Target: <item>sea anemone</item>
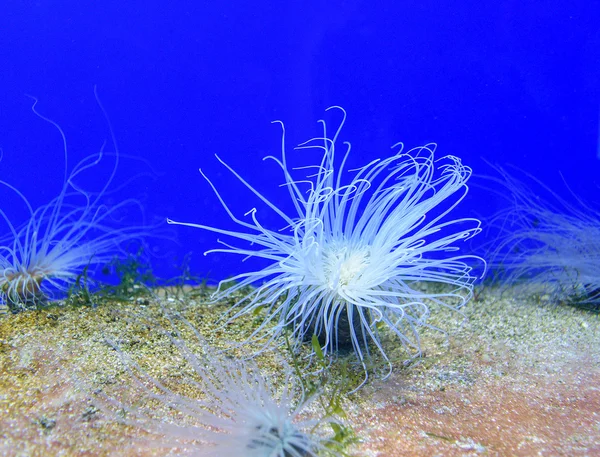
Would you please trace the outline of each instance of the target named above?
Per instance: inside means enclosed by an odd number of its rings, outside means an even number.
[[[175,450],[177,455],[235,457],[315,457],[319,455],[338,455],[327,446],[329,440],[315,432],[322,420],[310,418],[307,407],[313,398],[306,398],[302,386],[294,375],[293,369],[282,360],[276,361],[277,372],[265,376],[254,362],[234,359],[210,347],[189,321],[172,311],[164,310],[163,316],[171,323],[166,328],[155,322],[148,324],[152,329],[168,339],[174,348],[169,351],[171,355],[183,359],[177,362],[177,382],[170,387],[144,370],[131,355],[125,352],[113,341],[107,341],[115,350],[138,389],[130,389],[130,394],[142,393],[140,398],[136,397],[135,406],[104,391],[96,391],[98,406],[106,412],[109,418],[116,415],[119,421],[143,429],[157,439],[144,438],[133,444]],[[161,413],[161,407],[166,407],[166,414]]]
[[[526,178],[536,189],[519,180],[502,168],[495,167],[501,176],[500,182],[508,191],[510,205],[496,214],[491,225],[499,228],[490,257],[494,276],[506,285],[517,285],[539,295],[547,295],[554,301],[578,302],[596,306],[600,305],[600,212],[593,208],[573,194],[570,201],[561,197],[533,176],[524,173]],[[544,193],[548,198],[541,198]]]
[[[64,161],[64,177],[60,193],[48,203],[35,209],[23,193],[15,187],[4,181],[0,183],[16,195],[24,204],[29,214],[26,222],[20,225],[12,222],[5,209],[0,209],[0,215],[8,228],[7,233],[0,237],[0,299],[13,312],[37,308],[46,304],[49,298],[65,293],[82,276],[92,272],[94,268],[105,264],[123,251],[123,243],[142,237],[146,230],[140,226],[117,227],[116,216],[139,205],[135,200],[125,200],[109,206],[101,201],[108,193],[115,176],[119,162],[118,149],[113,153],[106,153],[103,146],[99,152],[84,158],[69,171],[66,137],[62,129],[54,122],[43,116],[36,110],[37,100],[33,101],[32,110],[38,117],[54,126],[62,137]],[[77,181],[100,164],[108,155],[113,160],[107,180],[98,192],[86,191]],[[104,114],[104,109],[97,98],[98,103]],[[116,146],[111,128],[112,141]]]
[[[344,151],[340,162],[336,149],[347,114],[341,107],[330,107],[342,113],[342,120],[332,136],[328,134],[326,122],[321,120],[323,135],[300,144],[296,149],[314,149],[323,152],[319,164],[293,169],[287,163],[284,123],[276,121],[282,127],[281,158],[266,156],[281,168],[294,210],[290,215],[260,192],[217,156],[218,160],[257,197],[284,222],[282,227],[270,230],[260,222],[256,207],[247,212],[248,219],[242,220],[234,215],[211,180],[200,170],[231,219],[246,231],[233,231],[200,224],[172,221],[168,222],[204,229],[246,242],[248,246],[234,246],[220,242],[226,247],[207,251],[230,253],[267,260],[271,264],[258,271],[245,272],[220,283],[212,299],[221,300],[254,284],[258,285],[235,303],[228,321],[243,315],[266,311],[266,317],[250,338],[264,338],[267,346],[289,328],[296,344],[318,336],[324,354],[338,353],[343,346],[352,347],[367,376],[367,361],[370,343],[384,356],[390,371],[392,366],[382,344],[382,330],[387,329],[407,347],[420,354],[418,327],[426,326],[431,306],[457,311],[471,298],[474,279],[472,263],[482,261],[477,257],[458,253],[458,244],[480,232],[480,221],[470,218],[449,219],[449,215],[465,196],[471,171],[456,156],[434,157],[436,145],[430,144],[404,152],[402,143],[394,145],[397,152],[386,158],[373,160],[363,167],[345,172],[345,168],[350,151],[350,143],[343,142]],[[297,179],[291,175],[300,169],[313,172]],[[447,287],[426,287],[427,284],[441,284]]]

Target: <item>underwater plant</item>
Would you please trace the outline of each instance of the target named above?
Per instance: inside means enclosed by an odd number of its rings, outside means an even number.
[[[565,200],[533,176],[524,173],[526,177],[538,190],[519,180],[501,167],[494,167],[501,176],[500,184],[508,190],[509,205],[497,213],[490,225],[498,228],[490,255],[490,264],[496,279],[507,285],[517,285],[539,295],[548,294],[553,301],[565,301],[600,306],[600,211],[593,208],[573,194],[572,201]],[[541,198],[543,192],[550,198]]]
[[[313,399],[305,397],[303,387],[294,376],[293,369],[281,360],[275,364],[277,372],[266,375],[252,362],[231,358],[211,348],[192,324],[180,315],[168,310],[163,311],[170,324],[164,328],[154,322],[149,327],[167,337],[173,347],[170,352],[181,357],[186,368],[179,368],[177,385],[170,387],[144,370],[133,358],[112,341],[107,342],[113,347],[145,399],[138,398],[133,406],[103,391],[96,391],[98,406],[125,424],[136,426],[157,437],[149,441],[146,437],[140,443],[156,448],[176,450],[176,455],[232,457],[308,457],[340,455],[329,445],[329,440],[315,431],[323,419],[309,418],[307,408]],[[166,415],[161,416],[160,407],[167,407]]]
[[[294,211],[289,215],[278,205],[256,189],[219,157],[216,157],[229,171],[282,220],[282,226],[270,230],[260,222],[256,207],[247,212],[248,219],[242,220],[234,215],[212,181],[200,170],[231,219],[245,230],[233,231],[206,225],[168,220],[172,224],[179,224],[211,231],[245,242],[248,246],[235,246],[219,241],[226,247],[210,250],[205,253],[222,252],[267,260],[271,264],[260,270],[241,273],[226,281],[221,281],[212,299],[221,300],[239,291],[244,296],[235,302],[227,322],[244,315],[266,312],[266,316],[249,339],[263,339],[266,347],[289,328],[296,345],[317,335],[325,355],[337,354],[343,348],[352,348],[368,378],[367,360],[371,354],[371,344],[386,359],[390,373],[392,365],[383,347],[382,332],[390,332],[415,353],[420,354],[419,327],[428,326],[427,319],[433,306],[457,312],[471,297],[474,279],[472,263],[482,261],[477,257],[460,253],[458,244],[480,232],[480,221],[470,218],[452,219],[448,217],[465,196],[471,171],[455,156],[435,158],[436,145],[432,144],[406,151],[401,143],[395,145],[396,152],[387,158],[373,160],[361,168],[345,171],[351,143],[343,142],[344,152],[338,157],[339,138],[347,113],[340,107],[330,107],[344,115],[338,127],[330,136],[325,121],[321,120],[323,135],[300,144],[296,149],[313,149],[323,152],[319,163],[292,169],[286,154],[285,129],[282,121],[274,121],[282,127],[281,158],[267,156],[281,168]],[[295,178],[291,174],[308,169],[311,174]],[[244,294],[245,287],[257,285]]]
[[[24,204],[28,212],[28,219],[21,224],[14,223],[6,212],[6,207],[0,210],[0,216],[8,230],[0,239],[0,300],[13,312],[38,308],[47,304],[49,299],[66,292],[83,275],[87,278],[94,268],[105,264],[124,251],[124,243],[131,241],[139,242],[147,230],[142,226],[121,226],[117,221],[124,211],[131,210],[138,206],[138,202],[130,199],[108,205],[103,203],[103,198],[111,192],[110,187],[115,177],[119,163],[119,153],[115,145],[115,153],[106,153],[104,145],[97,153],[84,157],[69,171],[66,135],[58,124],[40,114],[36,108],[37,102],[35,98],[31,109],[33,113],[56,128],[62,138],[64,163],[64,177],[59,194],[48,203],[34,209],[23,192],[7,182],[0,180],[0,184],[16,195]],[[93,192],[85,190],[78,181],[91,172],[109,155],[113,160],[106,180],[99,191]],[[96,94],[96,99],[107,121],[106,114]],[[111,127],[112,144],[117,144]]]

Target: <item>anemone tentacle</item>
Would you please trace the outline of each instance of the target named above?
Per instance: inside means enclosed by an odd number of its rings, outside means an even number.
[[[163,317],[169,323],[165,326],[141,315],[133,317],[132,322],[149,326],[156,332],[169,340],[173,354],[180,358],[187,368],[177,375],[183,377],[179,384],[192,387],[194,394],[190,396],[189,391],[171,387],[169,382],[157,379],[145,370],[132,356],[125,352],[112,340],[107,341],[115,350],[142,397],[136,399],[135,405],[117,399],[104,389],[96,389],[98,406],[121,422],[141,428],[157,438],[149,441],[146,437],[144,444],[157,448],[177,450],[177,455],[212,457],[310,457],[325,456],[338,457],[338,453],[328,447],[329,439],[323,436],[319,426],[324,419],[307,410],[316,397],[308,396],[293,369],[283,360],[276,360],[281,372],[265,376],[253,361],[237,360],[217,352],[209,346],[197,329],[181,315],[169,309],[163,309]],[[156,401],[177,414],[161,417],[157,412]],[[326,417],[330,423],[339,423],[334,417]],[[273,382],[273,376],[278,376],[281,382]]]
[[[140,204],[135,199],[127,199],[110,206],[105,205],[103,201],[115,179],[120,157],[115,138],[104,108],[95,93],[97,102],[108,124],[115,152],[110,154],[105,151],[105,145],[97,152],[80,160],[69,171],[66,135],[58,124],[38,112],[35,98],[31,109],[36,116],[55,127],[62,139],[64,162],[64,174],[59,194],[49,202],[34,209],[22,191],[5,181],[0,181],[1,185],[12,192],[25,203],[29,213],[28,219],[21,225],[14,223],[4,210],[0,210],[0,216],[9,231],[0,237],[0,302],[6,305],[14,312],[43,305],[48,299],[65,293],[86,269],[106,264],[119,254],[123,253],[124,243],[143,238],[150,231],[143,224],[132,226],[121,226],[113,220],[125,209],[134,208]],[[113,159],[106,180],[97,192],[86,191],[76,179],[100,164],[110,155]]]
[[[600,211],[586,203],[569,189],[572,198],[567,199],[560,196],[553,190],[533,176],[518,170],[525,178],[521,180],[504,168],[493,166],[501,177],[492,179],[509,192],[501,195],[509,200],[509,205],[497,213],[491,221],[497,229],[494,244],[489,253],[496,278],[505,285],[516,286],[522,291],[538,294],[546,294],[555,302],[564,301],[590,305],[594,307],[600,307]]]
[[[285,228],[273,230],[260,223],[258,210],[254,207],[246,215],[250,218],[243,221],[234,215],[214,183],[202,173],[231,220],[247,231],[227,230],[207,225],[169,220],[169,223],[196,227],[250,243],[248,247],[229,244],[204,253],[221,252],[259,258],[271,262],[263,270],[238,273],[234,278],[220,283],[212,299],[221,300],[250,285],[258,286],[235,303],[228,319],[232,320],[260,309],[266,309],[266,318],[251,336],[272,342],[288,327],[299,343],[314,334],[325,337],[321,348],[325,354],[336,352],[342,343],[339,339],[343,325],[350,326],[350,342],[365,371],[370,341],[387,361],[378,325],[381,321],[407,346],[418,354],[420,350],[418,327],[427,325],[430,306],[435,305],[458,311],[471,297],[475,276],[473,264],[483,262],[479,257],[459,253],[458,243],[480,233],[480,222],[472,218],[448,219],[466,195],[471,170],[455,156],[435,157],[436,145],[431,144],[405,151],[401,143],[394,145],[395,153],[388,157],[376,159],[359,168],[346,170],[351,144],[344,141],[341,162],[335,151],[347,115],[341,107],[331,107],[343,113],[339,126],[330,137],[325,121],[320,120],[324,134],[300,144],[296,149],[315,149],[323,152],[320,161],[315,165],[290,168],[286,152],[285,129],[281,120],[281,158],[266,156],[280,167],[295,213],[290,214],[255,188],[221,158],[216,157],[246,188],[282,219]],[[417,283],[440,283],[449,286],[448,290],[436,293],[419,290]],[[308,174],[299,178],[294,177],[301,170],[308,170]],[[233,280],[235,284],[227,288],[222,287]]]

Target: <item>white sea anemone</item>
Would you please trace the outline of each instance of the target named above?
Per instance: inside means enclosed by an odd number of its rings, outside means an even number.
[[[97,153],[86,157],[69,170],[66,137],[61,128],[54,122],[38,113],[35,100],[31,109],[38,117],[54,126],[62,138],[64,161],[64,175],[61,190],[49,203],[34,209],[24,193],[5,181],[0,182],[23,202],[29,213],[27,220],[21,224],[15,223],[8,215],[5,207],[0,210],[0,217],[6,225],[7,231],[0,239],[0,300],[14,312],[41,306],[57,293],[64,294],[80,275],[93,272],[94,268],[105,264],[123,251],[123,243],[143,237],[144,228],[139,226],[119,227],[115,218],[129,208],[133,209],[138,203],[134,200],[125,200],[110,206],[102,203],[115,177],[119,161],[118,151],[110,154],[105,153],[104,147]],[[95,192],[86,191],[78,181],[83,181],[82,177],[93,170],[108,156],[112,158],[107,180],[100,190]]]
[[[185,368],[178,361],[177,384],[170,387],[148,373],[128,354],[121,350],[116,343],[108,341],[117,352],[141,393],[134,407],[101,391],[98,404],[106,411],[121,411],[121,422],[141,428],[157,438],[132,441],[132,445],[171,449],[178,455],[210,457],[312,457],[338,454],[327,447],[328,440],[314,432],[321,420],[308,417],[306,408],[312,399],[304,397],[304,391],[293,375],[293,370],[283,360],[276,363],[279,373],[263,374],[253,362],[232,359],[211,348],[191,323],[172,311],[164,310],[164,315],[171,323],[166,329],[155,323],[149,324],[153,330],[160,332],[169,339],[174,348],[171,353],[182,357]],[[161,413],[161,407],[167,407],[165,414]]]
[[[498,213],[492,222],[499,230],[490,258],[498,279],[509,285],[516,285],[537,294],[547,294],[555,301],[573,301],[596,305],[600,304],[600,212],[573,195],[570,201],[562,198],[536,178],[525,173],[526,179],[536,190],[499,167],[495,167],[502,177],[500,182],[508,191],[509,206]],[[542,198],[543,193],[549,198]]]
[[[272,341],[288,327],[299,342],[318,335],[324,354],[337,352],[343,344],[350,344],[364,368],[370,342],[389,361],[382,345],[381,329],[387,328],[406,346],[420,352],[418,327],[426,325],[431,306],[457,310],[471,298],[474,277],[471,263],[482,259],[459,253],[458,243],[480,232],[480,221],[469,218],[449,219],[449,215],[467,194],[466,183],[472,171],[455,156],[434,159],[435,145],[431,144],[404,152],[401,143],[394,146],[399,151],[386,158],[374,160],[359,169],[345,171],[351,145],[345,141],[341,161],[336,149],[346,115],[341,107],[331,107],[344,115],[333,136],[328,135],[325,121],[321,121],[324,135],[301,144],[296,149],[319,149],[323,158],[315,165],[292,169],[287,162],[284,124],[276,120],[282,127],[281,158],[265,157],[279,164],[295,211],[289,215],[277,204],[257,190],[221,159],[217,157],[248,189],[281,218],[283,227],[267,228],[261,223],[255,208],[247,212],[248,219],[242,220],[234,215],[213,183],[203,174],[231,219],[246,231],[232,231],[199,224],[169,221],[171,223],[201,228],[247,242],[247,246],[233,246],[207,251],[231,253],[268,260],[271,264],[262,270],[242,273],[231,279],[237,283],[227,288],[221,283],[213,298],[220,300],[255,283],[257,287],[236,303],[230,319],[265,308],[266,317],[253,336]],[[298,169],[311,170],[312,174],[297,179],[291,176]],[[426,288],[423,283],[445,284],[447,288]]]

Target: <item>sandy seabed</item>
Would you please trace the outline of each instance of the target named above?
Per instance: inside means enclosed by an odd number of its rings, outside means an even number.
[[[351,456],[600,456],[600,319],[599,312],[548,303],[543,298],[529,299],[509,290],[502,293],[486,288],[465,307],[467,322],[447,338],[426,330],[421,337],[424,357],[405,367],[399,357],[393,373],[386,381],[374,378],[363,389],[345,399],[346,421],[361,440],[346,451]],[[176,455],[144,444],[147,434],[137,428],[119,423],[95,407],[90,394],[76,380],[85,379],[86,387],[110,386],[113,395],[136,390],[135,384],[127,383],[114,350],[106,342],[107,337],[144,362],[146,371],[157,379],[176,381],[181,361],[168,352],[152,328],[137,325],[125,317],[141,312],[159,316],[161,307],[176,307],[214,345],[222,347],[246,332],[253,322],[234,324],[214,333],[214,318],[228,305],[206,305],[203,290],[192,299],[138,298],[130,301],[101,304],[96,308],[54,307],[44,310],[0,317],[0,456],[133,456]],[[268,356],[260,361],[265,370],[277,368]],[[433,315],[432,323],[444,327]]]

